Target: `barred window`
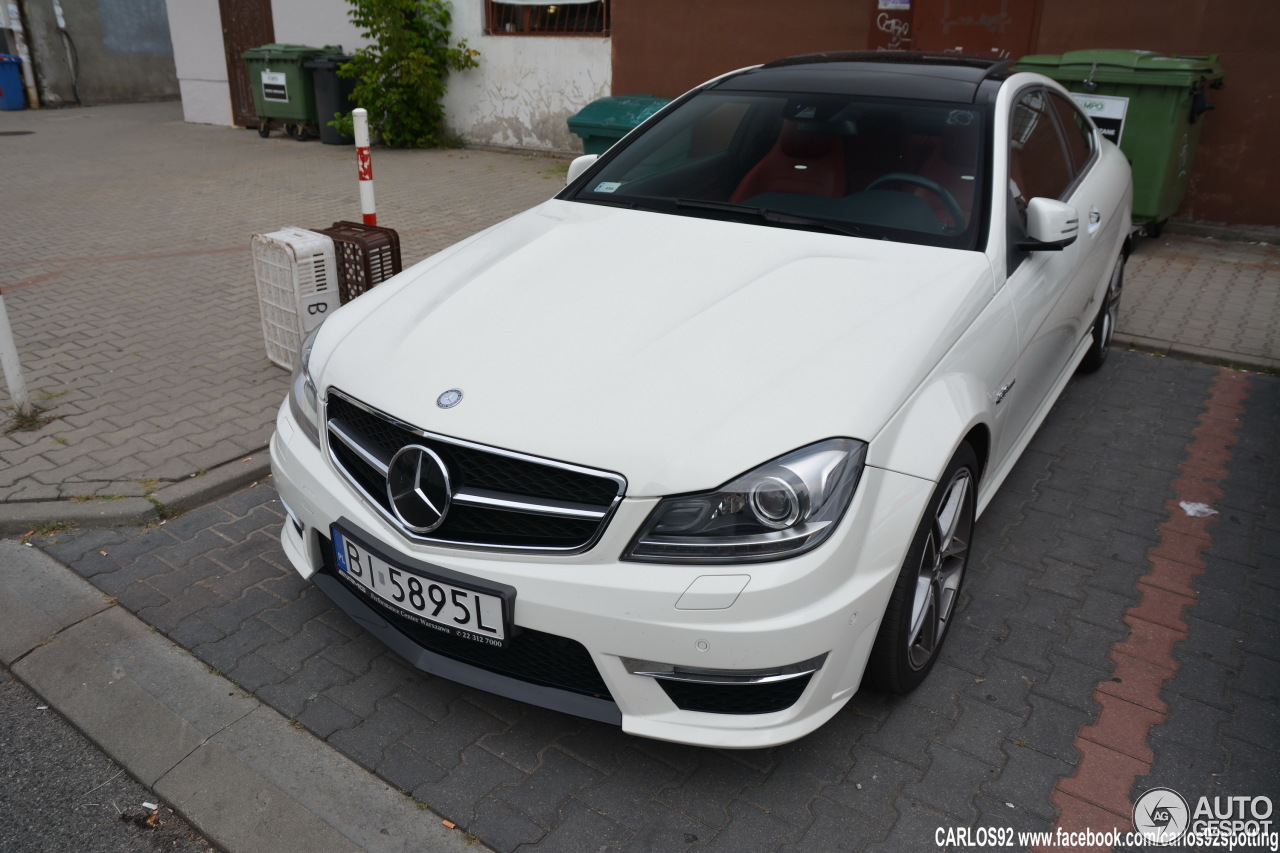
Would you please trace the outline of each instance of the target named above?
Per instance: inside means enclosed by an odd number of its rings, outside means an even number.
[[[493,35],[608,35],[610,24],[610,0],[566,0],[550,4],[534,0],[485,0],[485,33]]]

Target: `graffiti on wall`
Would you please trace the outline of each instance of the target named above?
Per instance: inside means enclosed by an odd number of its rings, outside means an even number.
[[[881,12],[876,19],[877,29],[887,34],[889,39],[887,43],[878,47],[877,50],[904,50],[910,48],[910,44],[913,40],[908,36],[910,25],[908,21],[895,17],[889,12]]]

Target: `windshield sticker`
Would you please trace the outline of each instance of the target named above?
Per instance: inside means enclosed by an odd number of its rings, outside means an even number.
[[[622,185],[621,182],[601,182],[594,190],[594,192],[601,193],[613,193]]]

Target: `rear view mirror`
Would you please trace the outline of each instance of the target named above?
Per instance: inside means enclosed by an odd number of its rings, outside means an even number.
[[[567,172],[566,185],[571,184],[592,165],[597,161],[599,155],[591,154],[576,157],[570,164]]]
[[[1028,203],[1026,212],[1027,226],[1027,237],[1018,241],[1018,248],[1027,251],[1060,251],[1075,241],[1079,230],[1079,217],[1074,207],[1061,201],[1036,196]]]

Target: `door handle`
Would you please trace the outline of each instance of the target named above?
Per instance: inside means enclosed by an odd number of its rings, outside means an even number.
[[[1090,210],[1088,230],[1091,233],[1100,227],[1101,219],[1101,213],[1096,209]]]

